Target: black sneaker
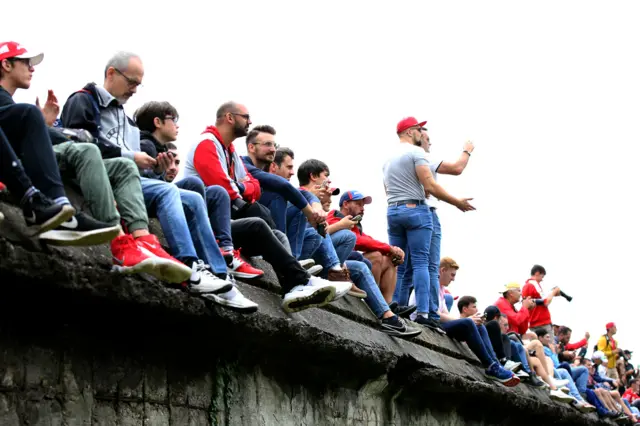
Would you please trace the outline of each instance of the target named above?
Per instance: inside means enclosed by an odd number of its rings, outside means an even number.
[[[420,334],[421,330],[417,328],[410,327],[405,324],[403,320],[396,315],[388,318],[382,319],[380,325],[381,331],[392,336],[403,337],[414,337]]]
[[[70,205],[62,205],[58,204],[38,191],[22,203],[23,212],[29,235],[34,236],[53,229],[57,227],[72,217],[76,212],[74,208]]]
[[[525,384],[529,385],[536,388],[544,388],[548,387],[548,385],[537,377],[537,376],[530,374],[529,373],[529,377],[522,380]]]
[[[98,221],[83,213],[77,213],[77,214],[56,228],[40,235],[39,239],[51,245],[64,246],[88,246],[108,243],[120,234],[122,228],[118,225],[112,225]]]
[[[417,323],[426,327],[443,335],[446,335],[446,333],[442,328],[440,325],[439,321],[434,320],[431,318],[427,318],[420,316],[418,316],[415,321]]]
[[[401,317],[405,318],[409,318],[412,313],[417,309],[417,305],[402,306],[397,304],[399,303],[396,302],[391,302],[393,303],[389,304],[389,309],[395,314]]]

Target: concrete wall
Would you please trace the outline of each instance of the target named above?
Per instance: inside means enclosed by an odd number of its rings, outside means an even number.
[[[374,329],[375,318],[362,301],[348,297],[328,307],[287,315],[280,308],[277,280],[267,264],[257,264],[268,273],[263,281],[251,284],[240,283],[241,291],[261,306],[253,315],[241,315],[170,288],[149,277],[128,277],[111,274],[108,248],[49,249],[19,236],[22,218],[16,209],[0,202],[7,219],[0,227],[0,425],[376,425],[603,424],[594,415],[584,416],[568,406],[554,403],[545,392],[522,385],[508,389],[486,379],[477,359],[465,345],[427,330],[413,342],[390,337]]]

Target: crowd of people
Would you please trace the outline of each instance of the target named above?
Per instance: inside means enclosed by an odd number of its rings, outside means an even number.
[[[179,111],[167,101],[147,101],[129,118],[123,107],[143,82],[144,66],[139,55],[121,51],[106,61],[103,84],[89,83],[70,95],[62,107],[51,89],[43,106],[13,102],[15,91],[29,88],[35,68],[45,56],[31,53],[16,42],[0,43],[0,180],[21,207],[30,234],[47,244],[66,246],[110,244],[114,272],[127,274],[148,273],[195,296],[242,313],[256,312],[260,307],[241,293],[234,279],[257,280],[265,274],[245,260],[258,255],[273,266],[282,288],[282,309],[289,313],[329,304],[345,296],[363,300],[379,320],[378,330],[395,337],[414,338],[426,329],[466,343],[484,366],[486,376],[506,386],[526,385],[547,389],[552,399],[572,404],[579,410],[636,422],[640,402],[637,373],[629,363],[630,353],[621,350],[613,337],[618,329],[610,322],[591,359],[584,357],[589,337],[571,344],[571,329],[552,325],[548,306],[557,296],[569,297],[556,288],[546,293],[541,286],[546,270],[537,264],[522,289],[516,282],[500,288],[501,297],[481,314],[472,295],[458,298],[458,316],[452,312],[454,299],[448,290],[460,266],[450,257],[440,257],[441,227],[437,212],[441,201],[464,211],[474,210],[470,199],[451,196],[437,181],[438,174],[460,175],[466,168],[475,146],[468,141],[455,161],[434,160],[425,123],[409,116],[397,124],[398,141],[382,170],[387,198],[388,244],[364,233],[362,221],[371,197],[355,189],[343,191],[331,184],[329,164],[317,159],[305,159],[296,167],[294,150],[278,145],[274,126],[253,124],[247,106],[229,101],[218,107],[214,123],[205,127],[199,139],[191,143],[185,159],[177,148]],[[84,196],[86,212],[76,211],[65,194],[65,185],[76,187]],[[166,250],[149,230],[149,217],[157,217],[167,242]],[[233,142],[243,137],[248,155],[239,156]],[[338,209],[331,209],[332,197],[339,196]],[[289,181],[296,174],[298,187]]]

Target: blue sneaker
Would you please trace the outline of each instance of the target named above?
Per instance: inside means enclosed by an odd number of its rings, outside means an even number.
[[[508,387],[516,386],[520,383],[520,379],[511,372],[503,368],[498,362],[494,362],[485,370],[485,374],[490,378],[499,382]]]

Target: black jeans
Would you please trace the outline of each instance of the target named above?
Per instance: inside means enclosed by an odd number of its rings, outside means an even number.
[[[307,272],[291,254],[287,251],[274,234],[271,229],[264,220],[257,218],[246,218],[231,221],[231,231],[233,242],[235,247],[241,247],[244,255],[251,256],[262,256],[264,260],[270,263],[278,276],[282,288],[284,293],[288,292],[294,287],[298,285],[305,285],[311,277]]]
[[[27,190],[33,186],[30,179],[26,174],[19,159],[18,159],[3,130],[0,127],[0,182],[4,183],[14,198],[19,200],[23,197]]]
[[[492,345],[498,359],[511,359],[511,346],[507,335],[502,334],[499,323],[493,319],[492,321],[488,321],[485,325]]]
[[[51,199],[55,199],[66,196],[48,130],[41,112],[36,106],[28,104],[14,104],[0,108],[0,125],[15,154],[21,161],[27,176],[31,179],[33,185]]]

